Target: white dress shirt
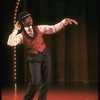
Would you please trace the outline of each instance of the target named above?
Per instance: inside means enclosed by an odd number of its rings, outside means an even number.
[[[37,26],[39,30],[40,31],[45,34],[53,34],[59,31],[63,28],[68,24],[66,20],[64,18],[62,21],[54,25],[37,25]],[[23,43],[23,37],[21,33],[19,34],[17,34],[18,32],[19,31],[14,29],[13,31],[9,36],[7,43],[7,45],[11,46],[15,46],[19,44]],[[25,28],[26,32],[28,29],[26,26]],[[31,26],[30,26],[31,28],[33,27]],[[34,33],[34,32],[33,31],[33,33]]]

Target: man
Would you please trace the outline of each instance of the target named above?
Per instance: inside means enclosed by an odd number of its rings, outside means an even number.
[[[10,34],[8,39],[7,44],[10,46],[15,46],[22,43],[25,45],[28,54],[29,66],[31,75],[31,79],[26,92],[23,100],[32,100],[35,94],[38,87],[39,87],[40,91],[40,94],[38,100],[46,100],[47,96],[48,84],[48,56],[46,50],[46,45],[43,39],[43,35],[48,34],[53,34],[59,31],[69,24],[73,24],[77,25],[78,24],[74,19],[66,18],[64,19],[60,22],[54,25],[41,25],[33,26],[33,21],[32,17],[30,13],[26,11],[24,11],[20,13],[18,17],[20,19],[15,24],[13,32]],[[18,31],[21,30],[22,29],[22,30],[18,35]],[[21,28],[23,27],[23,29]]]

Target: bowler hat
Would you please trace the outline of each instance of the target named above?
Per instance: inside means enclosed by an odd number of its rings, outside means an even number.
[[[19,21],[20,21],[27,17],[31,15],[30,13],[26,11],[23,11],[19,13],[18,17]]]

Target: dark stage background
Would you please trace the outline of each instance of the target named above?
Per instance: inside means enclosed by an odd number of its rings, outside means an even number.
[[[50,81],[51,85],[62,85],[66,86],[71,85],[92,85],[97,86],[98,78],[98,15],[97,2],[94,0],[35,0],[37,1],[31,0],[21,0],[20,7],[19,5],[18,13],[23,10],[27,10],[32,13],[34,20],[35,25],[40,24],[54,24],[60,21],[65,17],[74,18],[79,24],[78,26],[72,25],[67,26],[64,30],[62,30],[56,34],[44,36],[44,38],[48,47],[48,51],[50,55],[50,61],[51,63],[49,67]],[[17,0],[8,0],[2,4],[5,5],[1,8],[3,8],[2,14],[3,16],[3,31],[4,32],[0,33],[2,38],[2,49],[0,52],[1,59],[0,61],[2,62],[1,66],[2,78],[3,87],[13,83],[13,48],[8,46],[7,45],[7,40],[9,35],[12,31],[13,27],[13,20],[15,5]],[[17,45],[17,83],[23,85],[24,83],[29,81],[30,73],[28,69],[28,65],[26,59],[26,57],[23,45],[19,45],[18,47]]]

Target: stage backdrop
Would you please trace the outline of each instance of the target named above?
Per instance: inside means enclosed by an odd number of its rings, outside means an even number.
[[[60,0],[36,0],[35,2],[32,0],[26,0],[28,1],[21,0],[21,6],[20,4],[18,13],[23,10],[27,10],[32,13],[33,18],[35,25],[40,24],[49,24],[51,25],[56,23],[67,17],[72,18],[79,22],[78,26],[73,25],[69,25],[59,32],[53,35],[50,35],[44,36],[45,41],[47,45],[49,54],[50,61],[49,70],[49,74],[50,82],[53,84],[62,84],[66,86],[68,85],[66,84],[86,84],[97,83],[98,79],[98,26],[97,9],[96,5],[98,4],[93,1],[89,0]],[[4,22],[5,28],[4,26],[3,43],[3,53],[4,51],[3,60],[3,67],[4,65],[3,71],[6,72],[6,75],[3,75],[5,80],[2,82],[6,83],[4,84],[13,82],[13,67],[12,69],[13,63],[13,50],[12,48],[7,46],[6,42],[9,34],[12,32],[13,26],[13,17],[14,9],[16,2],[14,1],[8,2],[4,5],[6,5],[4,9],[5,13],[4,15],[6,16]],[[17,83],[19,83],[23,84],[24,82],[28,82],[30,77],[30,71],[29,73],[28,63],[26,59],[26,55],[25,52],[26,52],[23,45],[19,45],[18,47],[17,45]]]

